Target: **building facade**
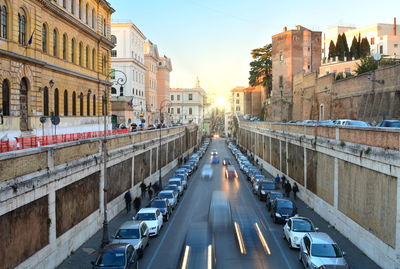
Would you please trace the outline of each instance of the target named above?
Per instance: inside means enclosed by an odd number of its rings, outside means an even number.
[[[262,109],[262,86],[254,87],[249,86],[248,88],[244,89],[244,114],[246,114],[250,115],[254,117],[259,117]]]
[[[112,68],[115,72],[115,79],[126,79],[126,84],[116,88],[113,87],[111,93],[112,101],[113,124],[123,124],[127,126],[132,123],[140,124],[146,110],[145,83],[145,76],[146,68],[145,64],[144,47],[146,38],[142,32],[132,23],[112,23],[111,28],[112,40],[115,44],[115,48],[111,51]]]
[[[162,117],[166,122],[171,120],[168,116],[167,112],[170,100],[170,94],[171,90],[170,85],[170,73],[173,71],[172,66],[171,59],[164,55],[164,56],[160,57],[157,67],[157,83],[156,81],[157,89],[156,108],[158,111],[162,110]],[[155,119],[155,123],[159,123],[159,117]]]
[[[232,97],[231,110],[234,114],[245,114],[244,105],[245,100],[244,99],[244,91],[245,87],[239,86],[231,90]]]
[[[153,44],[151,41],[147,40],[144,45],[144,56],[146,69],[145,74],[145,89],[146,111],[146,120],[149,124],[153,124],[157,116],[157,80],[158,64],[160,59],[158,51],[157,45]]]
[[[54,134],[55,129],[49,119],[52,115],[60,118],[60,122],[57,128],[57,133],[66,133],[103,130],[103,97],[108,97],[109,91],[110,52],[113,46],[110,37],[110,25],[111,15],[114,11],[110,5],[104,0],[69,1],[0,0],[1,13],[0,50],[0,82],[2,88],[0,92],[0,109],[4,120],[0,127],[0,139],[5,140],[21,136],[42,135]],[[47,122],[42,125],[40,121],[40,117],[45,117]],[[106,109],[110,109],[109,101]]]

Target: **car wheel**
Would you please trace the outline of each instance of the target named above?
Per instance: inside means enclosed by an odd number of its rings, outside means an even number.
[[[288,241],[289,247],[291,249],[293,249],[291,240],[290,237]]]

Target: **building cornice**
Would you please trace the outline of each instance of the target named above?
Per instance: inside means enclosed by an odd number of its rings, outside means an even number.
[[[75,27],[83,31],[93,37],[97,40],[104,43],[105,44],[111,49],[115,47],[115,45],[109,40],[103,36],[99,34],[94,30],[89,27],[82,22],[81,22],[73,16],[68,13],[64,10],[49,0],[37,0],[41,3],[49,10],[53,12],[61,18],[70,23]],[[104,3],[104,2],[110,7],[113,12],[114,10],[109,6],[108,2],[107,2],[103,0],[99,0]]]
[[[110,85],[112,84],[108,81],[104,80],[79,72],[75,71],[55,65],[42,60],[37,59],[26,56],[21,55],[14,52],[7,51],[2,49],[0,49],[0,56],[4,56],[12,58],[26,62],[36,65],[38,65],[51,70],[58,72],[64,73],[85,79],[98,83],[106,85]]]
[[[111,58],[111,62],[112,64],[115,63],[127,63],[131,62],[137,65],[142,68],[142,69],[147,70],[147,67],[145,65],[133,58]]]

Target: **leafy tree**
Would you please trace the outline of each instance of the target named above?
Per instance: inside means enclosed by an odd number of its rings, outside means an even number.
[[[349,46],[348,45],[347,38],[344,32],[342,35],[342,40],[344,48],[344,56],[347,57],[348,60],[350,56]]]
[[[370,46],[369,42],[367,38],[363,38],[361,41],[360,46],[360,56],[361,58],[366,57],[370,55]]]
[[[255,49],[251,51],[252,58],[254,59],[250,64],[250,68],[249,85],[254,86],[262,85],[266,88],[268,95],[272,89],[272,44],[268,44],[263,47]]]
[[[344,75],[343,72],[339,72],[336,76],[336,78],[334,79],[339,80],[344,79]]]
[[[335,58],[336,54],[336,47],[334,42],[333,41],[332,39],[329,46],[329,58]]]
[[[354,72],[358,75],[376,70],[378,67],[378,61],[374,60],[373,57],[369,56],[367,57],[361,58],[361,60],[360,64],[357,64],[357,67],[355,71]]]
[[[354,35],[352,42],[352,44],[350,50],[350,58],[355,57],[353,58],[358,59],[360,58],[359,49],[359,43],[356,37]]]

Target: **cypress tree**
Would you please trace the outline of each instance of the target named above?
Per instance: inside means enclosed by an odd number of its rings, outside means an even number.
[[[347,38],[344,32],[342,35],[342,39],[344,50],[344,56],[347,57],[348,61],[350,57],[349,45],[348,47],[348,45]]]
[[[329,49],[329,58],[335,58],[336,54],[336,48],[334,43],[332,39],[330,42]]]
[[[339,60],[343,61],[345,53],[345,47],[343,39],[341,34],[339,34],[337,39],[336,48],[336,56],[338,56]]]
[[[361,58],[366,57],[370,55],[370,47],[369,42],[367,38],[363,38],[360,45],[360,56]]]
[[[356,37],[354,35],[352,42],[352,44],[350,50],[350,58],[353,57],[356,59],[359,59],[360,58],[359,49],[358,41]]]

